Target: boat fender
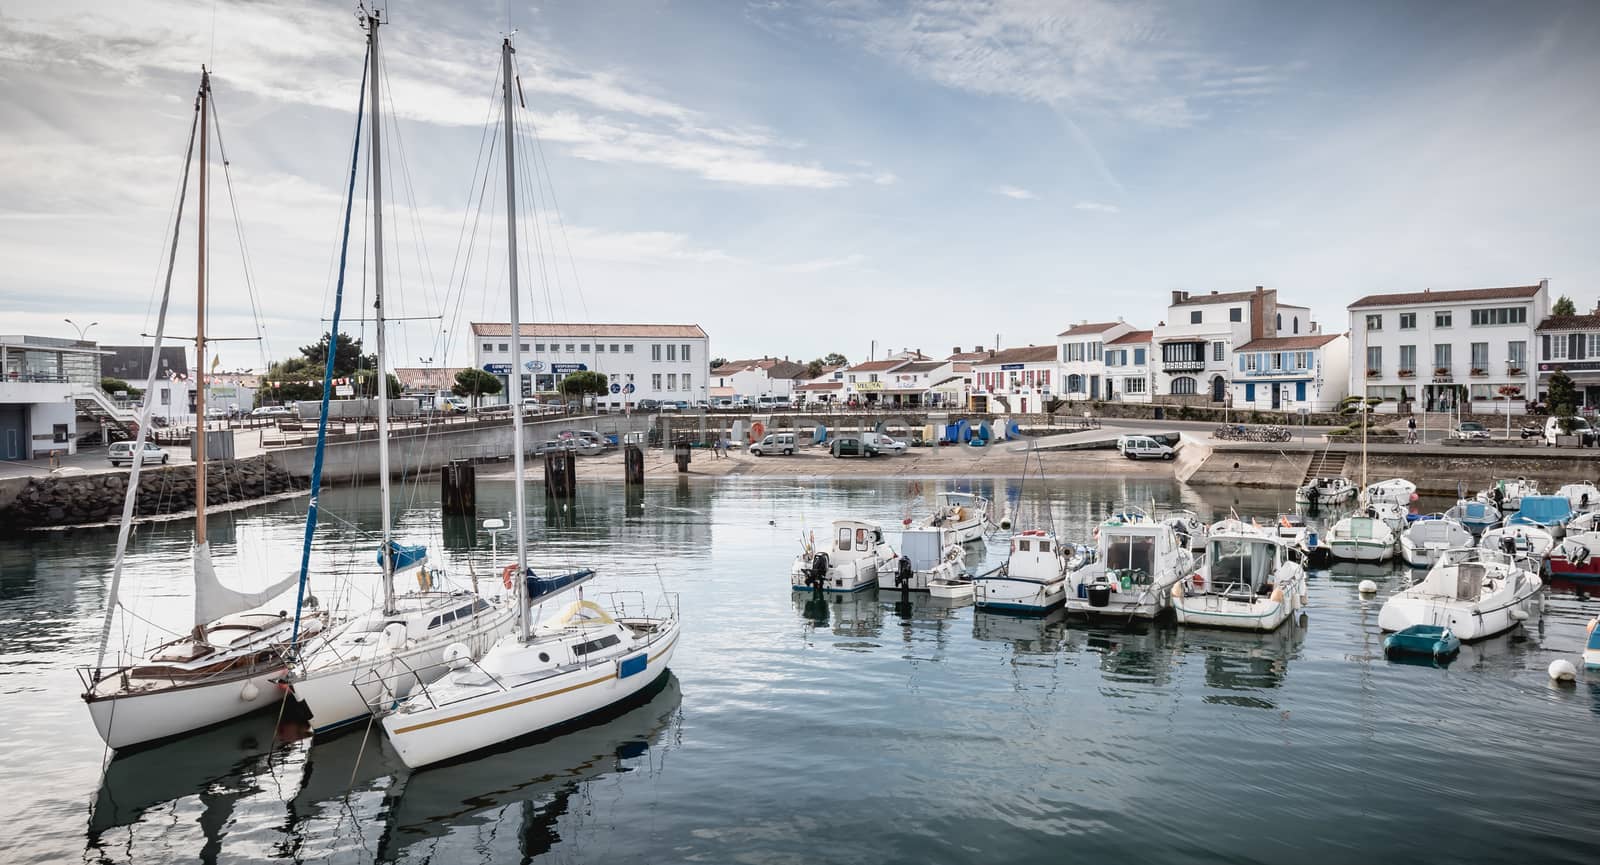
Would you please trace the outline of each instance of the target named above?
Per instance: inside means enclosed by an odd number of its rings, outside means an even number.
[[[459,642],[453,642],[445,648],[442,658],[445,665],[452,670],[459,670],[471,663],[471,653],[469,648],[466,644]]]
[[[510,591],[513,587],[513,577],[516,571],[517,567],[516,563],[506,565],[502,572],[502,581],[505,589]]]
[[[1173,584],[1171,591],[1171,596],[1175,599],[1181,599],[1184,597],[1184,593],[1182,581]]]
[[[1275,602],[1281,604],[1284,600],[1284,595],[1281,588],[1275,586],[1271,592],[1270,599]]]
[[[1196,590],[1200,590],[1203,591],[1205,586],[1205,578],[1200,572],[1195,572],[1190,578]]]
[[[1525,621],[1529,618],[1529,614],[1527,610],[1521,607],[1511,609],[1511,617],[1517,621]]]
[[[1362,594],[1373,594],[1377,592],[1378,588],[1376,582],[1370,579],[1363,579],[1358,585],[1358,591]]]
[[[260,696],[260,689],[253,680],[247,680],[240,693],[240,699],[244,702],[252,702]]]
[[[402,622],[390,622],[383,630],[384,645],[392,650],[398,650],[403,648],[407,641],[407,628]]]
[[[1558,659],[1550,663],[1548,670],[1549,679],[1557,683],[1571,683],[1576,681],[1576,669],[1572,663],[1564,659]]]

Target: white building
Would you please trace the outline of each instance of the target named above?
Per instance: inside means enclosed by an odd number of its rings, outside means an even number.
[[[1393,412],[1412,401],[1427,411],[1466,410],[1484,413],[1523,413],[1536,388],[1536,375],[1528,351],[1538,324],[1549,314],[1548,280],[1535,285],[1465,290],[1376,294],[1360,298],[1349,306],[1352,357],[1349,389],[1352,394],[1364,394],[1386,400],[1377,410]]]
[[[1569,316],[1546,316],[1537,327],[1537,391],[1539,400],[1548,402],[1548,382],[1557,370],[1565,371],[1573,381],[1580,397],[1580,404],[1573,407],[1592,413],[1600,404],[1600,304],[1592,313]]]
[[[1153,349],[1153,331],[1145,330],[1138,331],[1130,330],[1106,342],[1104,352],[1107,397],[1121,402],[1140,403],[1151,403],[1151,372],[1150,359]]]
[[[909,360],[883,376],[884,386],[879,399],[885,405],[907,408],[940,407],[964,407],[966,391],[964,376],[956,372],[954,360]]]
[[[1090,400],[1113,399],[1114,383],[1108,375],[1104,355],[1105,343],[1134,330],[1132,326],[1121,321],[1101,323],[1083,322],[1059,334],[1057,339],[1060,350],[1060,365],[1059,378],[1062,398],[1077,400]]]
[[[853,401],[861,405],[877,405],[883,402],[886,379],[891,372],[912,361],[904,359],[887,359],[862,362],[845,368],[842,372],[844,386],[843,397],[846,402]]]
[[[1236,364],[1232,386],[1232,407],[1237,410],[1257,410],[1326,412],[1336,410],[1347,394],[1350,351],[1346,334],[1313,334],[1254,339],[1234,349]]]
[[[551,323],[521,324],[523,371],[521,377],[522,395],[553,394],[566,374],[581,371],[596,371],[609,377],[611,394],[595,398],[595,405],[617,410],[643,399],[694,402],[710,398],[709,340],[704,330],[697,325]],[[474,366],[498,376],[503,384],[501,401],[512,399],[509,338],[510,323],[472,323]]]
[[[792,398],[796,386],[805,380],[806,366],[786,360],[771,358],[729,361],[710,371],[712,382],[710,393],[712,399],[744,397],[753,402],[763,396]]]
[[[1152,391],[1153,397],[1203,400],[1219,404],[1224,403],[1236,367],[1232,355],[1233,348],[1255,339],[1317,333],[1308,307],[1278,303],[1277,290],[1256,286],[1254,291],[1192,295],[1186,291],[1173,291],[1167,319],[1154,329],[1154,340],[1161,357],[1153,362]]]
[[[53,450],[65,454],[76,453],[78,397],[103,403],[110,409],[109,401],[99,390],[101,356],[105,354],[92,343],[50,337],[9,335],[0,336],[0,460],[21,460],[48,456]]]
[[[974,387],[969,399],[969,409],[976,412],[1017,413],[1043,412],[1050,399],[1059,395],[1055,390],[1058,384],[1059,367],[1057,345],[1012,348],[994,352],[973,365]]]

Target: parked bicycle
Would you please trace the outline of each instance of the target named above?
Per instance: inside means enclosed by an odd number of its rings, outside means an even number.
[[[1214,439],[1259,442],[1286,442],[1291,440],[1292,436],[1291,430],[1286,426],[1274,425],[1252,426],[1240,424],[1222,424],[1213,433]]]

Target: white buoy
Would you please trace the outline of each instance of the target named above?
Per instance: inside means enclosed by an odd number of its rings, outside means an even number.
[[[1358,585],[1358,591],[1362,594],[1373,594],[1377,592],[1378,588],[1377,584],[1372,579],[1363,579]]]
[[[1554,660],[1549,666],[1548,673],[1551,680],[1559,683],[1576,682],[1576,668],[1570,661],[1563,659]]]
[[[240,699],[245,702],[252,702],[260,696],[260,690],[253,680],[247,680],[245,685],[240,694]]]

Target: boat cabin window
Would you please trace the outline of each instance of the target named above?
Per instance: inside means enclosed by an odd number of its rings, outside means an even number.
[[[452,611],[433,618],[428,625],[428,629],[431,630],[452,623],[456,616],[456,612]]]
[[[621,641],[617,635],[607,635],[597,639],[576,645],[572,649],[573,654],[580,657],[596,651],[616,645]]]
[[[1031,541],[1024,539],[1022,539],[1017,542],[1017,550],[1024,552],[1030,551],[1031,545]]]
[[[1118,538],[1107,547],[1106,568],[1113,570],[1136,570],[1147,574],[1152,573],[1155,554],[1155,537],[1129,536],[1125,538]]]
[[[837,549],[841,551],[847,551],[851,550],[851,530],[847,528],[840,528],[838,531],[838,536],[836,540]]]
[[[1050,552],[1050,541],[1046,540],[1039,540],[1037,549],[1040,553]]]
[[[1252,590],[1259,591],[1265,587],[1273,569],[1273,545],[1263,543],[1255,543],[1240,539],[1221,538],[1211,541],[1209,552],[1211,584],[1221,590],[1232,584],[1247,584]]]
[[[867,533],[865,529],[857,529],[855,532],[855,539],[857,550],[864,550],[868,548]]]
[[[1356,518],[1351,520],[1350,527],[1350,534],[1352,538],[1359,539],[1373,539],[1376,533],[1376,521],[1369,518],[1365,519]]]

